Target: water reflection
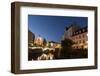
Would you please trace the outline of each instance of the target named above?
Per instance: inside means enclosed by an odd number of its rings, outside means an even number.
[[[33,49],[29,49],[29,60],[53,60],[54,59],[55,49],[49,49],[51,48],[48,49],[44,48],[46,49],[40,48],[37,48]]]
[[[54,54],[49,53],[51,54],[47,54],[43,53],[42,55],[37,58],[37,60],[52,60],[54,56],[52,55]]]

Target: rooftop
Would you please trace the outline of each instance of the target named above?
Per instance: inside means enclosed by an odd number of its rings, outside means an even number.
[[[88,31],[87,27],[88,28],[86,25],[85,27],[83,27],[72,33],[74,34],[71,36],[73,36],[83,33]]]

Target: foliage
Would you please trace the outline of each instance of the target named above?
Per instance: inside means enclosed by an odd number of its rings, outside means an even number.
[[[71,46],[75,43],[73,41],[69,39],[66,39],[61,41],[61,46],[64,48],[73,47]]]
[[[69,39],[64,39],[66,40],[62,40],[61,43],[62,48],[61,51],[61,57],[67,59],[65,58],[70,58],[71,54],[70,56],[72,49],[72,45],[75,43],[73,41]]]
[[[45,47],[47,43],[47,42],[45,38],[44,37],[43,44]]]

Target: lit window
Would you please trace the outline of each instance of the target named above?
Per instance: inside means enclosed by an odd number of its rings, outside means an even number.
[[[87,35],[88,37],[88,32]]]
[[[85,40],[83,40],[83,43],[85,43]]]

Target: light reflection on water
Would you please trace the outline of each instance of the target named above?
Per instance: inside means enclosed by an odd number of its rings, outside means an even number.
[[[58,53],[59,49],[53,49],[55,48],[51,49],[53,48],[45,49],[46,48],[43,49],[39,48],[35,48],[33,49],[29,49],[29,58],[28,56],[29,60],[53,60],[57,58],[58,56],[59,58],[57,51]]]
[[[54,55],[50,53],[48,54],[43,53],[42,55],[37,58],[37,60],[52,60],[54,56]]]
[[[54,50],[48,50],[42,49],[41,51],[44,53],[40,54],[42,55],[38,57],[37,60],[51,60],[55,57],[54,56],[53,54]]]

